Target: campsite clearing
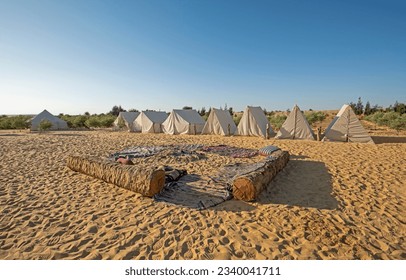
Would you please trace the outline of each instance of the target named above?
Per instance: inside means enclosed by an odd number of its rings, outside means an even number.
[[[30,133],[11,131],[0,131],[0,202],[2,206],[0,252],[0,259],[406,259],[404,239],[406,233],[404,222],[406,208],[405,175],[406,135],[372,135],[376,144],[282,140],[240,136],[148,134],[102,131],[58,131],[46,133]],[[251,149],[274,145],[290,152],[291,160],[254,202],[230,200],[209,209],[200,211],[153,200],[130,191],[70,170],[65,165],[69,154],[91,155],[105,157],[114,152],[136,145],[175,145],[179,143],[193,145],[197,143],[214,146],[221,144]],[[254,162],[259,158],[237,158],[221,156],[215,153],[206,153],[205,158],[181,157],[175,160],[170,157],[161,158],[161,163],[204,176],[214,174],[226,164]],[[151,166],[158,157],[140,158],[139,165]]]

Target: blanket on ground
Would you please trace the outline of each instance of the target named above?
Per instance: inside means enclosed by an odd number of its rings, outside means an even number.
[[[215,146],[204,146],[200,149],[204,152],[206,152],[218,154],[222,156],[227,156],[235,158],[250,158],[258,155],[258,150],[242,148],[225,145],[219,145]]]
[[[231,191],[227,185],[218,184],[211,180],[207,177],[203,177],[196,174],[188,174],[181,177],[178,181],[167,182],[161,192],[155,195],[154,198],[157,201],[162,201],[176,205],[201,210],[212,207],[232,198]]]
[[[138,146],[130,147],[121,151],[110,154],[109,159],[116,161],[119,158],[126,158],[130,159],[148,157],[156,155],[160,153],[170,153],[174,156],[179,156],[187,154],[194,154],[203,146],[198,144],[196,145],[174,145],[152,146]]]

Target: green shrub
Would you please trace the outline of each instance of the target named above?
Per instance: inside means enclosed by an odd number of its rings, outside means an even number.
[[[112,127],[113,124],[116,118],[115,116],[108,114],[109,115],[104,115],[100,116],[100,126],[102,127],[109,128],[107,127]]]
[[[239,116],[233,117],[233,119],[234,123],[238,126],[239,123],[242,117],[242,115],[237,115]]]
[[[72,124],[74,128],[80,128],[87,127],[86,122],[88,118],[88,117],[83,115],[79,115],[77,116],[73,119]]]
[[[52,123],[48,120],[45,119],[43,120],[39,123],[39,130],[41,131],[45,131],[51,129],[52,125]]]
[[[14,128],[17,129],[25,129],[29,127],[29,122],[27,121],[31,118],[30,117],[19,115],[20,116],[13,117],[12,122]]]
[[[124,129],[122,128],[126,127],[126,124],[124,120],[122,119],[124,118],[119,118],[117,124],[117,125],[120,129]]]
[[[268,119],[272,127],[276,129],[280,129],[284,122],[287,118],[287,116],[285,115],[271,115],[273,116],[268,116]]]
[[[0,121],[0,129],[12,129],[13,127],[11,119],[8,117],[4,118],[1,118]]]
[[[386,126],[387,126],[393,129],[400,130],[406,130],[406,115],[391,111],[392,112],[377,112],[371,115],[365,117],[366,120],[373,122],[379,125]]]
[[[93,117],[89,117],[85,122],[85,125],[88,127],[99,127],[101,126],[99,118],[96,116],[91,116]]]
[[[326,114],[322,112],[318,111],[317,112],[311,111],[313,112],[306,113],[305,116],[309,124],[311,125],[316,122],[320,122],[324,120],[326,118]]]
[[[9,117],[4,115],[2,116],[0,116],[0,129],[25,129],[29,127],[29,123],[28,120],[32,117],[28,116],[21,115],[17,116],[13,116]]]

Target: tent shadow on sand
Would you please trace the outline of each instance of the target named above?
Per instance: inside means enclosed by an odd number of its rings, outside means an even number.
[[[398,136],[371,136],[375,144],[393,143],[406,143],[406,137]]]
[[[325,209],[333,210],[337,208],[338,204],[337,200],[332,195],[332,187],[331,176],[327,168],[323,162],[319,162],[307,160],[303,157],[291,156],[291,159],[285,169],[280,172],[270,184],[267,189],[261,193],[257,200],[258,204],[280,204],[310,208]]]
[[[16,137],[20,136],[23,136],[23,134],[17,134],[11,133],[1,134],[0,132],[0,137],[13,137],[18,136]]]

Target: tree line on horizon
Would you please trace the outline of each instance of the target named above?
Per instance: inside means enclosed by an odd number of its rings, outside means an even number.
[[[397,101],[392,105],[386,108],[377,105],[371,106],[369,101],[364,105],[360,96],[356,103],[350,102],[349,104],[357,115],[364,119],[375,123],[379,125],[384,125],[397,130],[406,130],[406,105]],[[59,114],[58,117],[64,120],[68,123],[68,127],[74,129],[107,128],[111,127],[120,112],[127,112],[124,108],[120,105],[114,105],[111,110],[106,113],[96,114],[91,114],[88,112],[79,115]],[[0,129],[29,129],[31,116],[22,115],[14,116],[0,115]],[[275,128],[280,128],[283,123],[287,118],[287,114],[276,114],[283,111],[268,111],[264,108],[264,112],[271,124]],[[326,117],[326,113],[319,111],[314,111],[311,109],[304,115],[310,124],[323,121]],[[225,104],[224,108],[220,106],[220,109],[228,110],[235,123],[238,124],[241,118],[241,114],[236,114],[233,109]],[[211,106],[207,111],[205,107],[201,107],[197,111],[206,121],[211,111]],[[135,112],[140,112],[136,109],[129,109],[128,112]],[[185,106],[181,109],[194,109],[190,106]],[[286,111],[289,113],[289,109]]]

